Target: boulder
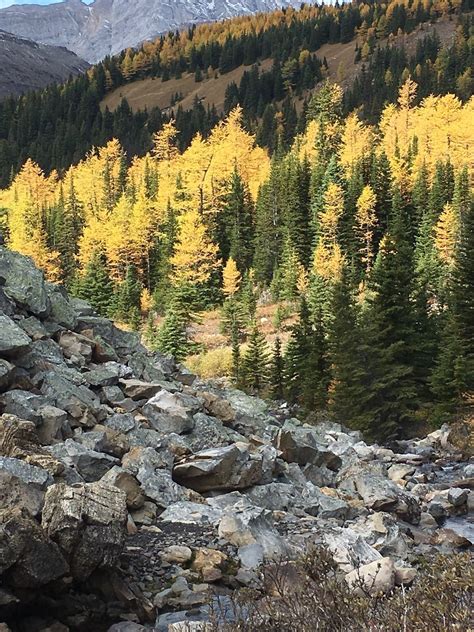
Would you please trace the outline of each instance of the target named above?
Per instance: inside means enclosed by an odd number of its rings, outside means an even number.
[[[58,546],[47,537],[47,535],[37,522],[23,509],[11,507],[0,511],[0,577],[3,583],[15,588],[28,589],[34,589],[44,586],[68,573],[69,567]]]
[[[27,483],[7,469],[3,468],[0,462],[0,510],[9,509],[13,507],[27,510],[32,516],[36,516],[41,512],[44,500],[44,492],[41,488],[42,486],[31,482]],[[31,476],[28,477],[31,481]]]
[[[56,543],[69,564],[71,574],[76,580],[85,581],[97,568],[113,568],[117,563],[125,541],[127,518],[126,494],[116,487],[99,482],[69,487],[63,484],[57,484],[50,487],[46,494],[42,517],[42,525],[49,538]]]
[[[96,347],[94,352],[102,356],[100,361],[96,355],[96,361],[103,362],[110,360],[116,360],[117,357],[127,359],[136,352],[144,348],[140,344],[138,334],[122,330],[116,327],[110,320],[95,316],[84,316],[79,318],[76,332],[86,334],[94,339]]]
[[[148,400],[152,398],[162,390],[162,385],[156,383],[146,382],[135,379],[120,379],[120,385],[125,395],[135,401]]]
[[[11,390],[1,396],[1,400],[3,404],[4,413],[12,415],[24,420],[34,422],[37,426],[41,421],[41,417],[39,410],[45,403],[45,399],[42,397],[28,391],[20,390]]]
[[[86,448],[72,439],[68,439],[66,442],[57,444],[48,448],[49,453],[68,467],[75,469],[83,478],[87,482],[92,482],[97,481],[110,469],[115,465],[118,464],[118,460],[109,455]]]
[[[12,320],[5,314],[0,312],[0,357],[7,357],[14,356],[28,349],[32,342],[28,335]]]
[[[221,580],[223,575],[222,570],[228,559],[226,555],[219,550],[204,548],[199,548],[195,553],[194,559],[192,563],[192,569],[198,573],[204,582],[211,583]]]
[[[4,359],[0,359],[0,393],[8,389],[13,381],[15,374],[15,366]]]
[[[36,316],[45,317],[50,313],[51,307],[49,298],[46,292],[43,273],[39,269],[34,266],[32,260],[19,254],[0,246],[0,285],[7,296],[19,306]]]
[[[42,445],[49,445],[63,440],[67,438],[67,434],[70,430],[67,423],[68,417],[66,412],[54,406],[48,405],[43,405],[37,411],[41,421],[37,430],[39,440]]]
[[[50,320],[56,324],[71,330],[75,329],[77,322],[77,314],[72,304],[71,305],[66,291],[61,287],[46,283],[45,288],[51,304],[51,310],[49,316]]]
[[[160,521],[166,523],[170,523],[205,526],[214,525],[219,521],[223,514],[222,510],[218,507],[211,507],[210,505],[187,501],[180,501],[170,505],[160,516]]]
[[[145,495],[161,508],[166,508],[170,505],[182,500],[187,500],[191,497],[188,491],[173,481],[170,471],[157,469],[155,470],[145,467],[138,470],[137,478],[140,484],[142,490]]]
[[[65,411],[81,424],[93,426],[104,414],[99,401],[92,391],[85,386],[75,384],[54,372],[50,371],[44,375],[41,391],[44,396],[50,399],[52,404]]]
[[[117,466],[114,466],[102,477],[101,482],[108,485],[112,485],[126,493],[126,501],[128,509],[132,511],[143,507],[145,500],[144,496],[137,480],[131,473]]]
[[[396,572],[395,566],[392,559],[386,557],[362,566],[348,573],[345,577],[347,583],[355,592],[361,596],[368,593],[373,596],[390,593],[393,589],[395,584]]]
[[[23,318],[18,324],[33,341],[37,341],[42,340],[49,338],[49,334],[47,330],[40,320],[33,316],[27,318]]]
[[[50,473],[41,467],[27,463],[24,461],[16,458],[4,457],[0,457],[0,473],[9,474],[7,475],[13,476],[25,485],[44,490],[53,483],[53,479]]]
[[[101,387],[117,385],[122,372],[122,366],[115,362],[108,362],[84,374],[84,378],[89,385],[93,387]]]
[[[58,343],[66,358],[75,358],[77,359],[82,358],[84,364],[91,361],[94,344],[93,341],[86,337],[76,333],[67,331],[60,334]]]
[[[448,493],[448,502],[455,507],[459,507],[466,503],[469,493],[468,489],[455,488],[451,488]]]
[[[258,483],[262,475],[262,454],[251,454],[248,449],[248,445],[239,443],[226,447],[204,450],[194,455],[185,461],[175,466],[173,470],[173,477],[179,484],[200,492],[215,490],[226,490],[245,489]]]
[[[143,413],[146,417],[153,428],[162,433],[171,433],[184,434],[192,431],[194,427],[193,415],[200,409],[200,403],[196,398],[179,393],[173,394],[161,389],[143,408]]]
[[[316,433],[310,429],[302,428],[295,428],[287,427],[279,431],[275,439],[275,447],[281,451],[283,459],[290,463],[297,463],[300,465],[312,464],[318,466],[325,466],[332,470],[338,470],[343,463],[340,457],[327,449],[318,441],[318,437]]]
[[[161,556],[163,561],[169,563],[182,565],[187,563],[191,561],[193,553],[190,547],[184,546],[172,545],[163,550]]]

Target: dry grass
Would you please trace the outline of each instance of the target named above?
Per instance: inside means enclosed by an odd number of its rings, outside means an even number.
[[[103,110],[106,106],[112,111],[116,109],[125,97],[133,111],[146,108],[150,109],[156,106],[165,111],[171,107],[172,97],[177,93],[184,95],[180,105],[186,110],[192,108],[195,97],[201,100],[204,106],[214,105],[219,113],[223,110],[226,88],[233,81],[239,84],[243,74],[249,67],[242,66],[228,73],[221,75],[216,71],[214,75],[199,83],[195,83],[194,74],[185,74],[179,79],[171,79],[164,82],[159,78],[150,78],[136,81],[118,88],[106,96],[102,103]],[[329,79],[339,80],[345,87],[349,86],[361,68],[361,62],[354,64],[356,40],[343,44],[325,44],[315,53],[321,60],[326,57],[329,68]],[[445,16],[435,24],[425,24],[418,27],[414,32],[389,39],[396,45],[404,45],[410,55],[415,52],[417,41],[436,30],[443,44],[451,42],[456,26],[456,21]],[[270,58],[260,63],[261,70],[269,70],[273,63]],[[383,40],[379,43],[383,46],[389,40]],[[342,77],[338,76],[340,66],[342,70]],[[301,107],[302,99],[298,105]]]

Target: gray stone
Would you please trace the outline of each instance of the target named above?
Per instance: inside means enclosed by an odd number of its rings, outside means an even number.
[[[127,518],[126,497],[125,493],[113,486],[99,482],[68,487],[63,484],[52,485],[47,491],[42,517],[42,527],[51,539],[56,542],[70,566],[71,574],[76,580],[85,581],[97,568],[113,568],[117,563],[125,541]]]
[[[122,433],[126,434],[132,430],[136,427],[136,423],[133,416],[130,414],[120,414],[118,413],[106,418],[104,421],[104,425],[112,429]]]
[[[238,550],[238,554],[240,562],[242,567],[246,569],[255,569],[259,567],[263,562],[264,558],[264,552],[263,548],[260,544],[254,543],[249,545],[241,546]]]
[[[450,504],[456,507],[461,506],[466,503],[469,493],[468,489],[455,488],[451,488],[448,492],[448,500]]]
[[[117,466],[113,466],[102,478],[101,481],[109,485],[112,485],[125,492],[127,505],[128,509],[132,511],[143,507],[145,500],[144,496],[137,480],[131,473]]]
[[[2,398],[4,413],[12,414],[19,418],[39,424],[41,420],[41,416],[39,410],[45,403],[45,399],[28,391],[18,390],[12,390],[2,395]]]
[[[84,386],[75,384],[53,372],[49,372],[45,374],[42,386],[41,391],[46,397],[50,398],[57,407],[64,410],[81,423],[94,425],[96,419],[100,419],[102,410],[99,399],[89,389]]]
[[[98,481],[110,469],[115,465],[118,464],[118,460],[108,455],[87,448],[69,438],[66,442],[49,447],[47,451],[67,466],[76,469],[86,482],[91,482]]]
[[[122,460],[122,464],[124,468],[136,475],[139,470],[152,469],[166,469],[171,472],[173,464],[173,455],[165,448],[161,449],[158,444],[156,449],[145,446],[135,446],[126,454]]]
[[[65,366],[64,359],[61,348],[52,340],[46,339],[33,342],[28,351],[16,360],[16,365],[29,371],[34,374],[40,371],[56,370],[57,367],[61,365]]]
[[[7,361],[0,358],[0,393],[6,390],[10,386],[13,381],[15,374],[15,366]]]
[[[94,346],[94,342],[88,338],[79,334],[72,332],[62,332],[59,338],[59,344],[66,358],[82,358],[85,363],[91,361]]]
[[[161,508],[166,508],[175,503],[189,498],[189,492],[175,482],[173,480],[170,472],[166,470],[153,470],[146,467],[138,470],[137,478],[144,494]]]
[[[102,318],[93,316],[79,317],[77,330],[80,334],[85,331],[92,332],[94,339],[101,339],[114,350],[115,356],[126,358],[142,348],[140,344],[138,335],[132,332],[127,332],[118,328],[109,320]]]
[[[177,564],[185,564],[191,561],[193,553],[190,547],[184,546],[172,545],[163,550],[161,556],[163,561],[168,563]]]
[[[223,514],[222,510],[217,507],[212,507],[207,504],[198,503],[187,501],[180,501],[169,506],[165,510],[160,516],[160,521],[168,523],[187,524],[206,526],[215,525],[219,521]]]
[[[214,490],[223,490],[244,489],[252,486],[259,482],[262,476],[262,465],[263,459],[261,454],[251,454],[248,449],[248,445],[240,443],[225,447],[206,450],[197,453],[182,463],[175,466],[173,470],[173,477],[178,483],[199,492]]]
[[[195,398],[178,393],[173,394],[161,389],[143,408],[143,413],[146,417],[154,429],[163,433],[173,433],[182,434],[192,431],[194,424],[193,414],[199,411],[200,405],[199,401]]]
[[[342,461],[340,457],[329,450],[319,442],[317,433],[309,429],[303,428],[293,428],[289,426],[283,428],[277,435],[275,442],[275,447],[282,452],[282,457],[285,461],[297,463],[300,465],[312,464],[318,466],[325,466],[332,470],[336,470],[340,468]]]
[[[304,510],[309,514],[322,519],[329,519],[331,518],[344,520],[348,516],[349,510],[348,504],[336,497],[329,496],[323,493],[311,483],[308,482],[302,493],[302,498]]]
[[[38,486],[33,483],[26,483],[22,480],[10,472],[0,466],[0,510],[13,508],[13,507],[27,510],[33,517],[39,515],[42,509],[44,500],[44,491]]]
[[[50,540],[37,522],[25,511],[19,508],[10,507],[0,511],[0,576],[8,570],[8,582],[11,587],[25,589],[37,589],[65,575],[69,570],[68,565],[58,546]]]
[[[7,357],[14,356],[28,349],[32,341],[26,333],[12,320],[6,315],[0,312],[0,356]]]
[[[49,336],[48,332],[39,319],[31,315],[30,317],[22,319],[18,324],[26,333],[33,341],[42,340],[48,338]]]
[[[32,260],[19,254],[0,246],[0,283],[6,295],[11,299],[20,307],[39,317],[45,317],[49,314],[51,307],[50,302],[45,289],[45,285],[43,273],[34,266]]]
[[[78,317],[89,316],[93,316],[95,312],[91,305],[87,301],[77,298],[70,297],[69,301],[76,314]]]
[[[118,384],[119,379],[121,372],[121,366],[114,362],[109,362],[90,371],[84,374],[85,379],[88,384],[94,387],[114,386]]]
[[[75,329],[77,322],[77,314],[74,308],[70,303],[66,292],[58,286],[46,283],[46,291],[49,297],[51,305],[51,309],[50,318],[53,322],[71,330]]]
[[[41,489],[45,489],[54,482],[50,473],[46,470],[40,467],[28,463],[20,459],[0,456],[0,472],[6,472],[14,476],[27,485],[33,485]]]
[[[162,390],[162,385],[155,383],[145,382],[135,379],[121,379],[120,385],[125,395],[136,401],[144,400],[148,400],[153,397]]]

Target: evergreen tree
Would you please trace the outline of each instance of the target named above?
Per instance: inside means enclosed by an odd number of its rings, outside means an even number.
[[[243,358],[241,367],[242,371],[242,379],[245,386],[254,392],[259,393],[268,385],[269,377],[269,368],[270,360],[265,338],[255,323],[251,330],[248,341],[248,348]]]
[[[272,395],[275,399],[280,400],[284,398],[284,361],[282,353],[282,346],[281,339],[277,337],[274,344],[271,365],[271,375],[270,379],[272,391]]]
[[[333,377],[331,408],[340,421],[349,425],[357,418],[359,405],[364,396],[366,385],[365,370],[362,363],[361,347],[362,343],[360,330],[348,272],[344,270],[341,280],[335,285],[332,300],[332,312],[334,316],[331,325],[329,335],[329,343]]]
[[[105,254],[100,251],[95,251],[84,272],[83,276],[78,278],[73,288],[73,292],[77,297],[88,301],[101,316],[109,316],[113,305],[115,297],[113,284],[108,273],[107,260]]]
[[[317,312],[314,325],[311,321],[310,314],[306,300],[302,298],[301,303],[298,322],[293,326],[290,339],[285,353],[285,389],[288,400],[301,405],[310,410],[314,408],[324,408],[327,402],[329,382],[329,364],[321,312]]]
[[[174,292],[170,302],[162,325],[156,337],[156,348],[163,353],[174,357],[179,362],[185,359],[192,351],[193,345],[189,337],[188,327],[192,319],[191,308],[192,301],[190,300],[188,288],[178,287]]]
[[[137,270],[134,265],[128,265],[125,278],[120,285],[117,292],[116,307],[116,317],[127,323],[131,324],[135,323],[140,320],[140,311],[142,287],[139,279]]]

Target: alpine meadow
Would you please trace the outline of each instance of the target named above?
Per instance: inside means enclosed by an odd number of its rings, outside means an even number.
[[[185,10],[236,16],[217,21],[198,18],[151,40],[139,35],[154,2],[140,0],[129,22],[137,44],[91,66],[71,53],[75,76],[60,84],[41,78],[43,89],[28,90],[30,78],[5,50],[10,95],[0,100],[0,561],[0,632],[218,632],[435,632],[472,630],[474,463],[474,6],[471,0],[358,0],[332,4],[193,2]],[[93,20],[109,7],[102,1],[67,0],[52,6],[0,9],[0,28],[11,24],[10,39],[41,28],[40,44],[15,39],[31,56],[46,43],[54,59],[56,34],[67,24],[83,51],[89,50],[81,19]],[[105,22],[104,38],[121,10],[118,3]]]

